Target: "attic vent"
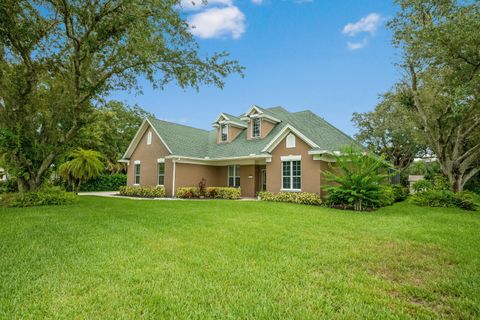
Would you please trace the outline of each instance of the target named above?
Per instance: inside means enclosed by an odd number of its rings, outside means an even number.
[[[295,135],[294,135],[291,133],[287,136],[286,141],[286,148],[295,148],[296,146],[296,140]]]
[[[151,145],[152,143],[152,133],[150,130],[147,135],[147,145]]]

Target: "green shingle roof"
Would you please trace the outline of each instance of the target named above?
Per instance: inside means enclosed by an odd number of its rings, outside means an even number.
[[[209,157],[211,159],[229,157],[235,157],[248,156],[252,154],[261,155],[262,151],[273,138],[287,125],[291,125],[309,139],[319,146],[318,150],[338,151],[345,145],[356,143],[353,139],[310,111],[304,111],[291,113],[281,107],[276,107],[267,109],[259,108],[263,112],[271,116],[281,120],[264,139],[246,140],[247,129],[243,130],[232,142],[224,144],[217,144],[217,129],[208,131],[156,119],[149,119],[152,124],[171,150],[174,155],[201,158]],[[233,121],[244,123],[240,118],[229,114],[224,114]]]
[[[242,124],[247,125],[247,122],[246,122],[242,120],[240,119],[242,118],[226,113],[222,113],[226,116],[232,121],[235,122]]]

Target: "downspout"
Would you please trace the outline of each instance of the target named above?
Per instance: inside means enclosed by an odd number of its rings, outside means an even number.
[[[172,188],[172,198],[175,198],[175,186],[176,170],[176,159],[172,159],[173,167],[173,171]]]

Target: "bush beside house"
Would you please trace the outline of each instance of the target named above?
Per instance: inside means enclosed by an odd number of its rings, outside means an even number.
[[[123,186],[119,188],[120,194],[120,195],[127,196],[135,197],[150,198],[164,198],[165,196],[165,190],[163,187],[147,186]]]
[[[321,205],[322,201],[320,195],[315,193],[299,192],[282,192],[275,194],[271,192],[263,191],[265,192],[260,192],[258,196],[259,196],[260,200],[266,201],[279,202],[287,202],[300,204],[313,205]]]
[[[241,195],[241,191],[240,188],[226,187],[208,187],[203,189],[199,187],[181,187],[176,189],[176,196],[179,198],[186,199],[201,198],[201,197],[213,199],[228,199],[232,200],[239,199]]]

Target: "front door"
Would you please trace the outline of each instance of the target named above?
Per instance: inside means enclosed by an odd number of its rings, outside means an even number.
[[[261,169],[261,189],[262,191],[266,191],[266,169]]]

